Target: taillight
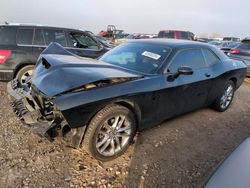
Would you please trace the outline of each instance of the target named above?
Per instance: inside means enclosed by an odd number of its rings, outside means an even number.
[[[0,50],[0,64],[5,63],[6,59],[8,58],[11,53],[11,50]]]
[[[232,49],[231,48],[230,53],[235,54],[240,53],[240,50],[238,49]]]

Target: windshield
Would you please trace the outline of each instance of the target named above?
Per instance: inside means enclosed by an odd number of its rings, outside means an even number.
[[[139,72],[150,74],[154,74],[162,64],[163,62],[170,53],[171,49],[167,47],[163,47],[159,45],[155,44],[135,43],[127,43],[119,46],[110,51],[103,55],[100,59],[101,60],[107,63],[115,65]]]

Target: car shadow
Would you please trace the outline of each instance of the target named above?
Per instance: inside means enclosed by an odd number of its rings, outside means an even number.
[[[196,111],[165,122],[155,128],[144,131],[138,135],[136,142],[133,147],[133,151],[129,166],[129,170],[128,175],[125,179],[124,184],[125,187],[202,187],[212,172],[223,159],[245,138],[250,135],[249,115],[250,109],[238,106],[243,104],[236,102],[232,106],[226,113],[219,113],[207,108]]]

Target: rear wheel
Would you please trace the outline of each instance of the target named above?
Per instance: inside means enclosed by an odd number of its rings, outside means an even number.
[[[246,77],[245,80],[246,83],[250,84],[250,77]]]
[[[119,156],[124,153],[133,139],[136,131],[136,123],[134,114],[128,109],[122,106],[118,105],[112,105],[106,107],[97,113],[91,121],[84,137],[83,144],[83,148],[95,158],[102,161],[106,161],[111,160]]]
[[[215,102],[212,106],[215,110],[222,112],[223,112],[228,109],[228,108],[230,105],[232,101],[234,96],[235,86],[234,82],[230,80],[226,82],[224,89],[221,95],[219,96],[218,97]]]
[[[32,76],[34,68],[34,65],[27,65],[23,67],[17,72],[16,77],[16,79],[20,81],[22,83],[26,83],[27,79],[28,81],[31,76]]]

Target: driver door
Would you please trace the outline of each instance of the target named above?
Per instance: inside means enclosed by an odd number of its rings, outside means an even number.
[[[205,106],[211,87],[211,80],[210,78],[211,74],[210,69],[207,65],[201,49],[197,48],[189,49],[178,50],[166,68],[165,72],[166,76],[165,89],[161,92],[160,99],[161,116],[169,118],[174,116],[188,112],[201,107]],[[179,75],[176,79],[172,80],[167,79],[169,75],[177,72],[180,66],[187,66],[193,69],[193,75]]]

